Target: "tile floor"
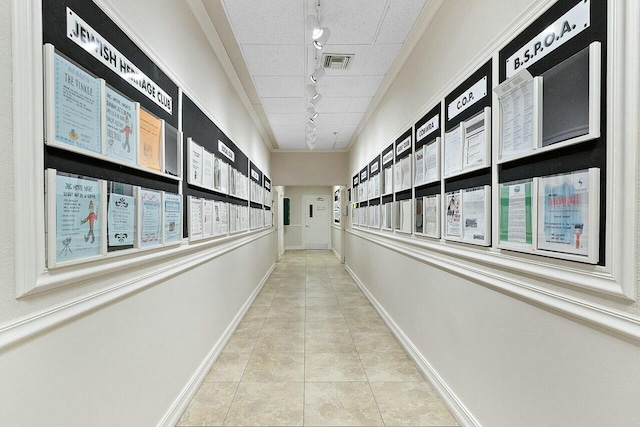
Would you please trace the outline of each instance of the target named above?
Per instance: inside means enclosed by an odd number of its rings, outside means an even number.
[[[186,426],[458,426],[457,422],[397,342],[375,310],[333,254],[328,251],[288,251],[279,263],[214,365],[177,425]]]

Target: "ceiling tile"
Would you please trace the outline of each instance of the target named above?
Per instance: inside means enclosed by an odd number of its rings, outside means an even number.
[[[247,65],[252,75],[273,75],[284,76],[301,75],[305,73],[305,69],[304,65],[305,59],[305,44],[293,45],[260,45],[244,44],[242,48]]]
[[[361,75],[385,75],[393,62],[403,44],[375,44],[372,48],[365,66]]]
[[[371,44],[383,14],[386,0],[369,0],[362,2],[337,0],[323,3],[321,9],[321,24],[331,29],[331,35],[329,39],[331,44]]]
[[[352,97],[348,109],[347,107],[347,112],[353,113],[360,112],[366,112],[367,109],[371,101],[372,97]]]
[[[305,98],[302,97],[298,98],[261,98],[263,108],[267,114],[276,114],[297,113],[304,112],[306,103]]]
[[[344,120],[343,124],[346,125],[358,125],[362,119],[364,113],[347,113]]]
[[[320,80],[317,86],[320,93],[325,97],[348,97],[353,96],[354,92],[357,87],[360,80],[360,76],[331,76],[327,75]]]
[[[305,43],[304,24],[304,4],[299,0],[262,1],[248,0],[223,0],[226,12],[237,40],[239,44],[282,44]]]
[[[323,141],[319,143],[317,141],[315,149],[318,150],[328,150],[333,149],[334,145],[335,145],[335,141]]]
[[[258,94],[262,97],[304,97],[304,85],[305,81],[303,76],[254,76],[254,80]]]
[[[303,123],[291,126],[272,126],[272,130],[274,135],[277,139],[289,137],[300,137],[300,138],[304,137],[305,128]]]
[[[290,140],[284,140],[282,141],[278,140],[278,144],[280,149],[297,149],[295,150],[305,149],[306,147],[304,139],[292,139]]]
[[[345,116],[344,113],[326,113],[322,114],[319,114],[314,123],[319,127],[330,125],[342,125]]]
[[[376,40],[376,43],[404,43],[405,40],[425,4],[426,0],[391,0],[389,9],[387,11]]]
[[[359,79],[360,83],[354,95],[358,97],[374,96],[384,76],[363,76]]]
[[[351,138],[353,134],[357,127],[356,125],[346,125],[341,128],[341,129],[337,137],[337,142],[348,142]]]
[[[320,113],[342,113],[346,112],[348,106],[351,98],[331,98],[323,97],[321,101],[318,104],[316,110]]]
[[[300,123],[304,124],[306,119],[306,114],[268,114],[267,116],[269,121],[272,126],[294,126]]]
[[[322,51],[318,51],[313,45],[307,44],[308,54],[308,69],[310,75],[321,63],[323,54],[350,54],[355,55],[350,63],[349,69],[344,70],[340,69],[326,69],[326,75],[360,75],[367,60],[371,45],[367,44],[361,45],[349,45],[327,44]],[[318,58],[315,57],[317,52]]]

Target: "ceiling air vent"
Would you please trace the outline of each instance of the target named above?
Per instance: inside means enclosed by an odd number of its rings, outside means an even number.
[[[330,69],[343,69],[341,70],[349,69],[354,57],[354,54],[323,54],[322,59],[323,67]]]

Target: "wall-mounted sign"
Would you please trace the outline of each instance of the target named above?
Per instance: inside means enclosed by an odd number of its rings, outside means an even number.
[[[506,60],[506,77],[508,78],[512,76],[524,66],[527,67],[535,63],[586,29],[590,27],[590,0],[580,0],[577,5],[570,10],[532,39]]]
[[[235,161],[235,153],[226,145],[222,142],[223,141],[218,140],[218,151],[223,155],[233,162]]]
[[[259,181],[260,179],[258,172],[257,172],[253,169],[251,169],[251,176],[255,181]]]
[[[384,166],[393,160],[393,151],[390,151],[384,155],[382,162]]]
[[[448,120],[452,119],[483,98],[487,95],[487,78],[486,76],[482,78],[448,105]]]
[[[422,139],[436,130],[439,129],[440,117],[439,113],[432,118],[416,130],[416,140],[421,141]]]
[[[371,165],[371,174],[378,172],[379,168],[379,162],[375,162],[375,163]]]
[[[353,185],[354,187],[357,186],[359,182],[358,177],[357,175],[353,177]]]
[[[398,156],[405,152],[407,150],[411,148],[411,136],[408,136],[408,137],[398,144],[396,148],[396,156]]]
[[[367,179],[368,175],[367,171],[366,169],[362,171],[360,175],[360,180],[363,181]]]
[[[67,37],[113,71],[160,107],[170,114],[172,114],[173,99],[153,81],[148,77],[114,47],[104,38],[69,8],[67,8]]]

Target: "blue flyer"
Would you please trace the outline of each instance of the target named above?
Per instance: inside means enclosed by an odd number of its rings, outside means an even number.
[[[141,189],[141,247],[147,247],[161,244],[161,234],[162,230],[161,225],[162,212],[161,193],[156,191]]]
[[[180,240],[180,233],[182,225],[181,222],[181,196],[176,194],[165,193],[164,205],[165,209],[164,218],[165,243],[172,243]]]
[[[108,87],[105,92],[106,104],[106,155],[135,165],[137,161],[136,154],[138,149],[137,144],[137,120],[135,103]]]
[[[135,228],[135,198],[133,197],[112,192],[109,197],[107,222],[108,226],[108,242],[109,246],[130,246],[134,244]]]

